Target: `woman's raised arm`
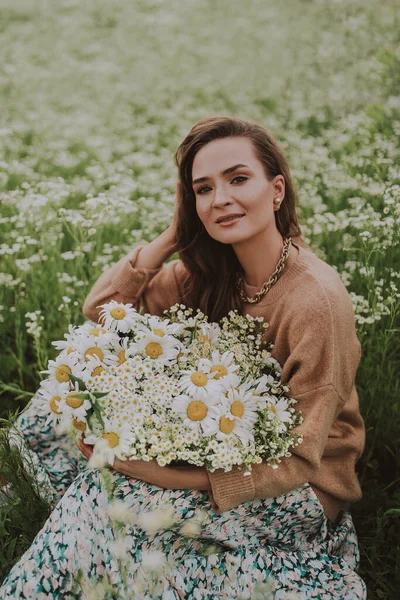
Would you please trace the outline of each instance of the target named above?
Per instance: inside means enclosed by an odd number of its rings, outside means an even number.
[[[125,303],[131,303],[138,311],[142,305],[145,311],[154,314],[161,314],[163,310],[175,303],[182,300],[180,285],[185,269],[179,260],[164,263],[177,250],[176,235],[176,227],[180,197],[180,184],[178,180],[176,201],[173,222],[169,227],[149,244],[137,247],[100,275],[90,291],[83,305],[83,313],[90,319],[94,321],[98,320],[101,305],[113,300]]]

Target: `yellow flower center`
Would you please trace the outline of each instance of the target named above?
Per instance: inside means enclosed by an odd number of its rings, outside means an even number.
[[[62,399],[61,398],[60,396],[53,396],[49,402],[50,408],[54,413],[60,414],[60,412],[57,407],[56,402],[58,402]]]
[[[126,354],[125,350],[122,350],[117,353],[118,358],[118,364],[120,365],[126,362]]]
[[[83,404],[84,400],[78,397],[75,395],[80,393],[78,392],[73,392],[67,396],[66,401],[67,405],[71,407],[72,408],[78,408]]]
[[[119,320],[123,319],[126,315],[127,314],[125,310],[121,307],[114,307],[110,312],[111,317],[112,317],[117,320]]]
[[[104,354],[102,350],[100,348],[96,347],[91,347],[93,348],[89,348],[84,354],[85,359],[87,362],[90,358],[89,357],[93,356],[97,356],[101,361],[104,357]]]
[[[219,427],[220,431],[228,435],[229,434],[233,431],[235,423],[234,420],[232,420],[224,416],[221,416],[219,422]]]
[[[228,370],[227,369],[224,365],[220,364],[218,365],[216,365],[212,366],[210,371],[212,372],[216,372],[215,379],[218,379],[228,374]]]
[[[75,418],[74,419],[73,417],[72,422],[73,427],[81,431],[82,431],[86,430],[86,426],[87,427],[85,422],[79,421]]]
[[[163,337],[165,336],[165,332],[161,329],[157,328],[152,330],[153,334],[159,336],[159,337]]]
[[[209,337],[206,335],[200,334],[199,333],[197,337],[200,342],[204,344],[205,343],[208,341],[209,341]]]
[[[75,351],[75,348],[71,347],[67,349],[67,355],[68,355]]]
[[[105,369],[100,365],[96,367],[95,367],[91,373],[91,376],[94,377],[99,376]]]
[[[237,417],[242,418],[244,414],[244,406],[242,402],[238,401],[234,401],[231,406],[231,407],[230,411],[232,415]]]
[[[207,376],[204,372],[199,371],[195,372],[191,375],[191,382],[197,386],[204,386],[207,384],[208,380]]]
[[[97,337],[102,333],[102,334],[106,333],[106,329],[102,328],[94,328],[89,331],[90,336],[91,335]]]
[[[208,409],[204,402],[200,401],[192,401],[187,408],[187,415],[190,420],[195,421],[199,421],[204,419],[207,415]]]
[[[65,382],[69,381],[69,374],[73,372],[72,371],[71,368],[67,365],[61,365],[57,367],[56,366],[55,373],[57,381],[61,382]]]
[[[179,352],[177,356],[178,359],[182,357],[183,355],[184,357],[184,353],[183,352]]]
[[[276,416],[277,414],[277,413],[275,405],[271,404],[269,406],[269,410],[275,414]]]
[[[150,343],[146,345],[145,351],[148,356],[153,359],[158,357],[162,355],[163,353],[162,345],[157,342],[150,342]]]
[[[117,446],[119,442],[119,437],[116,433],[112,432],[108,432],[110,433],[106,433],[102,434],[102,438],[106,440],[109,446],[109,447],[113,448]]]

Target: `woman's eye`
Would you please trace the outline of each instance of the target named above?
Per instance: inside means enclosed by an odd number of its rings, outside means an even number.
[[[249,178],[241,176],[238,176],[236,177],[232,180],[232,182],[236,180],[234,179],[241,179],[246,180]]]
[[[237,176],[230,182],[232,183],[237,179],[247,180],[249,178],[242,176]],[[202,195],[203,194],[202,190],[203,190],[209,187],[210,186],[203,186],[203,187],[198,189],[197,192],[197,193]]]

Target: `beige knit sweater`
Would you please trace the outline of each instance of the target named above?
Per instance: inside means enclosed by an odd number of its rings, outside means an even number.
[[[219,513],[256,498],[266,498],[279,496],[308,482],[320,501],[329,519],[335,521],[340,510],[361,497],[361,490],[355,471],[355,465],[364,448],[365,440],[364,422],[360,414],[358,396],[354,381],[361,354],[361,346],[356,334],[353,308],[349,294],[335,270],[309,250],[293,243],[286,266],[281,276],[259,304],[245,304],[245,312],[254,316],[262,316],[270,325],[265,334],[265,339],[274,343],[272,355],[282,366],[282,381],[290,385],[290,395],[299,401],[295,408],[302,410],[303,424],[296,429],[303,434],[304,442],[294,449],[291,457],[284,458],[276,470],[264,463],[252,466],[252,476],[243,476],[243,470],[238,467],[226,473],[221,469],[208,474],[210,482],[210,498],[213,509]],[[100,305],[113,299],[126,303],[130,302],[138,311],[142,304],[146,312],[160,316],[164,310],[177,302],[182,302],[182,281],[186,272],[181,260],[170,261],[155,269],[135,268],[135,261],[143,245],[139,246],[102,274],[98,279],[84,302],[83,312],[89,318],[97,322]],[[258,289],[246,284],[246,293],[253,296]]]

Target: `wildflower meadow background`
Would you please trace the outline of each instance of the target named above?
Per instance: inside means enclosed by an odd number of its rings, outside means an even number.
[[[11,415],[26,405],[41,381],[39,373],[57,353],[50,343],[62,337],[69,323],[83,323],[82,304],[91,286],[102,271],[139,243],[151,241],[171,223],[177,175],[172,153],[197,120],[213,115],[229,115],[255,120],[268,129],[285,149],[298,192],[300,224],[314,252],[338,270],[353,300],[359,337],[363,350],[356,381],[367,432],[366,450],[357,467],[364,498],[352,508],[362,556],[361,573],[368,585],[370,600],[396,598],[400,582],[400,384],[400,5],[398,0],[299,0],[283,1],[189,0],[86,0],[1,0],[0,9],[0,414],[4,430]],[[32,482],[19,479],[20,500],[0,507],[0,574],[2,579],[40,528],[49,510]]]

